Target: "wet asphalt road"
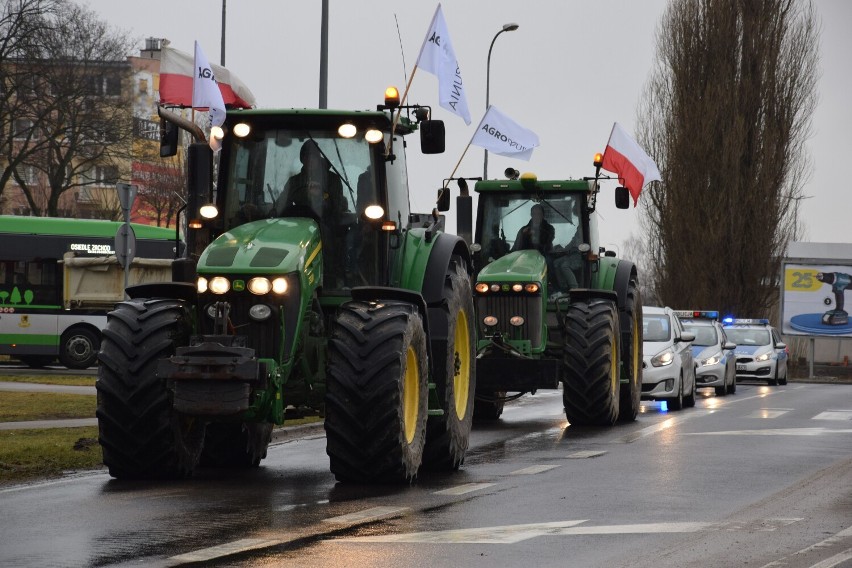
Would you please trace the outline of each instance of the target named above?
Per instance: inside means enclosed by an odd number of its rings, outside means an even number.
[[[200,470],[194,479],[180,482],[118,482],[103,472],[84,474],[60,481],[0,489],[0,566],[171,566],[194,562],[222,566],[504,566],[661,567],[670,566],[829,567],[852,565],[852,385],[790,384],[784,387],[740,385],[737,395],[718,398],[701,390],[696,408],[668,413],[660,403],[646,402],[637,422],[606,429],[566,427],[559,392],[542,392],[510,404],[499,423],[476,425],[466,462],[456,474],[423,476],[411,487],[338,486],[330,473],[322,435],[275,444],[258,470]]]

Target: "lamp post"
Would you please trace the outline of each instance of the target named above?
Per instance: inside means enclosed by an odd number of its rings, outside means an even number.
[[[490,45],[488,53],[487,62],[486,89],[486,112],[489,106],[490,76],[490,63],[493,46],[498,36],[504,32],[518,30],[519,25],[515,23],[509,23],[503,25],[502,29],[495,34]],[[487,148],[484,152],[484,161],[483,180],[487,180],[488,153]]]

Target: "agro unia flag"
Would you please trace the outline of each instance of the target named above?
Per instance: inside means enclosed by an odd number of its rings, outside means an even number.
[[[539,138],[534,132],[521,126],[491,105],[487,110],[472,138],[471,144],[482,147],[490,152],[500,155],[528,161],[531,157],[533,149],[539,145]]]
[[[209,62],[196,40],[195,45],[194,68],[192,99],[192,109],[209,109],[212,126],[219,126],[224,123],[226,112],[223,98]]]
[[[440,106],[459,116],[469,125],[471,120],[466,98],[466,94],[459,67],[449,35],[446,23],[439,3],[423,43],[416,63],[417,67],[437,76],[439,85],[439,102]]]
[[[655,163],[629,134],[616,121],[614,125],[604,153],[601,167],[606,170],[617,174],[620,182],[628,189],[634,201],[634,207],[636,206],[640,192],[648,182],[661,180],[660,173]]]

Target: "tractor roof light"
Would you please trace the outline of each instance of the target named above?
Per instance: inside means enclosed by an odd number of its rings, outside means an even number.
[[[397,108],[400,104],[400,97],[398,89],[393,86],[391,86],[386,89],[384,97],[384,103],[385,107],[389,109],[393,109]]]
[[[384,216],[385,212],[383,208],[379,205],[374,204],[366,207],[364,211],[364,215],[369,219],[374,220],[379,220]]]
[[[233,128],[233,132],[235,136],[242,138],[247,136],[251,131],[251,127],[246,123],[242,122],[237,124]]]
[[[209,203],[200,207],[199,212],[202,217],[206,219],[215,219],[218,215],[218,209],[215,204]]]
[[[367,142],[373,144],[377,143],[383,140],[384,136],[383,132],[377,129],[371,128],[366,131],[364,137]]]
[[[351,123],[347,122],[339,126],[338,130],[338,134],[343,138],[349,139],[354,137],[357,133],[357,129],[355,125]]]
[[[603,155],[602,153],[595,153],[593,161],[593,165],[597,168],[598,168],[602,167]]]
[[[537,177],[535,173],[529,172],[525,172],[520,175],[520,181],[521,185],[525,190],[530,191],[535,189],[537,185]]]

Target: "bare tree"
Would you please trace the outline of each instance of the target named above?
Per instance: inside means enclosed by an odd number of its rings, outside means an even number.
[[[657,31],[657,62],[638,113],[640,144],[651,152],[660,167],[663,179],[645,191],[643,213],[648,231],[648,252],[656,269],[654,284],[659,301],[680,308],[707,308],[754,317],[766,313],[777,297],[781,262],[788,243],[799,236],[798,207],[811,166],[805,147],[816,102],[819,28],[814,7],[808,0],[672,0]]]
[[[61,196],[72,189],[82,188],[85,200],[91,202],[90,187],[97,188],[114,185],[121,177],[121,167],[131,152],[132,124],[132,106],[126,95],[126,82],[130,80],[131,70],[125,58],[132,46],[125,36],[111,29],[90,10],[61,0],[56,0],[53,11],[41,14],[42,25],[35,27],[35,36],[28,49],[16,63],[20,72],[28,74],[34,87],[27,93],[19,90],[16,103],[23,116],[30,117],[34,127],[26,144],[12,144],[6,160],[19,162],[11,171],[35,214],[57,215]],[[50,190],[44,210],[33,192],[33,178],[44,178]],[[27,170],[39,172],[37,176],[30,175]],[[22,159],[19,154],[23,149],[25,154]]]
[[[44,145],[44,139],[38,136],[41,131],[41,125],[37,123],[39,116],[31,112],[28,99],[39,87],[33,75],[19,63],[34,56],[38,51],[38,42],[47,30],[49,16],[56,10],[55,0],[7,0],[0,5],[0,88],[0,154],[3,164],[0,170],[0,197],[17,167],[23,164],[31,153],[38,152]]]
[[[134,180],[139,180],[139,192],[140,210],[155,222],[157,226],[169,226],[176,218],[177,212],[184,203],[181,197],[186,193],[186,179],[185,168],[182,161],[174,159],[157,158],[140,163],[140,167],[144,167],[145,171],[134,172]]]

